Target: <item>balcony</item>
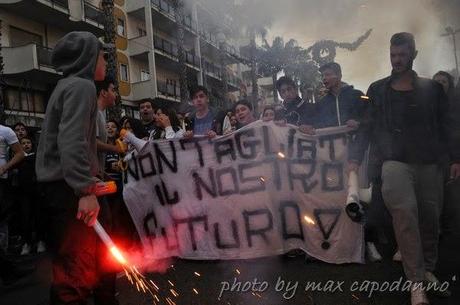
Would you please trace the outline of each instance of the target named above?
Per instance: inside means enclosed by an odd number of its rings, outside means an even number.
[[[169,41],[154,35],[154,45],[155,49],[158,53],[167,57],[176,62],[178,62],[178,50],[177,45]],[[197,70],[199,70],[200,64],[200,58],[191,52],[186,50],[185,53],[185,61],[188,66]]]
[[[188,51],[186,51],[186,63],[192,66],[197,69],[199,69],[200,65],[200,58],[194,54]]]
[[[149,98],[153,98],[154,96],[153,91],[152,84],[151,80],[145,80],[147,81],[142,81],[134,83],[132,83],[132,99],[136,101]]]
[[[133,38],[129,39],[128,44],[129,55],[133,57],[136,57],[149,52],[150,51],[149,44],[147,36],[140,36]]]
[[[222,76],[221,72],[221,68],[214,64],[206,60],[204,60],[203,63],[206,74],[217,79],[217,80],[221,80]]]
[[[30,71],[35,69],[39,70],[43,67],[54,71],[51,61],[52,49],[46,48],[33,43],[22,46],[16,47],[7,47],[3,48],[4,64],[4,74],[15,74]]]
[[[178,52],[177,46],[171,42],[157,36],[154,36],[154,45],[155,49],[172,57],[176,60],[177,60]]]
[[[3,9],[13,14],[41,23],[57,27],[65,32],[76,31],[88,31],[93,33],[97,36],[103,36],[102,11],[83,0],[0,0],[0,9]],[[74,1],[84,4],[80,6],[76,5],[69,6],[70,3],[74,4]],[[83,16],[83,20],[73,21],[70,19],[80,19],[80,15]]]
[[[158,79],[157,82],[158,94],[163,97],[170,100],[179,102],[180,100],[180,90],[179,81],[165,80]]]
[[[155,26],[167,32],[171,31],[171,28],[177,26],[177,23],[175,15],[175,10],[172,4],[165,0],[150,0],[152,8],[152,13],[154,17],[155,22]],[[145,15],[144,10],[145,4],[144,0],[128,0],[126,6],[126,12],[142,20],[145,20]],[[183,24],[186,30],[194,35],[197,35],[197,28],[196,24],[192,21],[192,17],[190,13],[189,13],[184,16]]]
[[[84,2],[84,18],[86,22],[91,23],[100,28],[103,29],[103,22],[104,18],[103,13],[100,9],[85,1]]]

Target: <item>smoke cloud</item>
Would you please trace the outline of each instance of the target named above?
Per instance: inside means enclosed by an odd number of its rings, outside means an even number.
[[[454,71],[455,64],[452,39],[448,37],[441,37],[448,25],[455,29],[460,28],[460,0],[454,0],[303,0],[256,0],[263,3],[253,15],[260,16],[261,11],[274,19],[268,35],[269,41],[276,36],[282,36],[286,42],[291,38],[296,39],[301,47],[307,48],[319,40],[330,39],[340,42],[352,42],[369,29],[373,29],[371,36],[354,52],[338,49],[336,61],[342,65],[343,71],[343,79],[361,90],[366,90],[370,83],[389,74],[391,70],[389,58],[389,41],[393,33],[405,31],[410,32],[415,35],[419,55],[415,62],[414,68],[421,76],[430,77],[439,70]],[[218,6],[228,5],[229,0],[207,0]],[[458,35],[458,46],[460,50],[460,35]],[[253,0],[238,0],[237,2],[251,1]]]

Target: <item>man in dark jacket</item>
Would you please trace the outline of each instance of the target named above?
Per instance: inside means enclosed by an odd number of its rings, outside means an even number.
[[[190,94],[195,110],[190,117],[191,125],[191,130],[185,133],[184,137],[192,137],[195,135],[205,135],[211,138],[215,137],[217,135],[223,135],[223,123],[226,114],[222,111],[219,111],[209,106],[209,98],[208,91],[205,87],[201,86],[197,86],[191,89]]]
[[[315,113],[313,104],[308,103],[300,98],[297,86],[293,80],[286,76],[282,76],[276,83],[276,87],[280,95],[283,100],[284,114],[285,119],[288,124],[299,126],[299,130],[306,133],[314,133],[314,127],[313,129]]]
[[[362,159],[364,151],[371,142],[371,151],[370,162],[375,166],[371,167],[381,171],[383,199],[393,219],[393,225],[398,246],[400,250],[405,274],[410,281],[417,283],[424,281],[440,283],[433,274],[437,260],[440,210],[443,186],[442,164],[449,151],[452,162],[451,169],[451,179],[458,179],[460,175],[460,142],[452,141],[453,133],[452,124],[449,120],[447,98],[441,86],[432,80],[420,78],[412,69],[413,62],[417,54],[414,37],[409,33],[397,33],[391,39],[390,57],[393,70],[391,76],[373,83],[369,89],[370,106],[366,119],[361,123],[357,144],[350,156],[350,168],[354,170]],[[422,289],[413,288],[411,292],[412,305],[429,303]],[[371,176],[376,174],[375,170]]]
[[[331,62],[321,66],[320,71],[321,72],[324,85],[328,92],[316,105],[315,128],[321,128],[346,125],[354,128],[358,127],[359,122],[364,114],[364,111],[368,101],[362,92],[343,82],[342,81],[342,73],[340,65],[334,62]]]
[[[97,109],[95,81],[102,81],[105,77],[106,62],[104,56],[102,43],[92,34],[87,32],[71,32],[58,41],[53,51],[52,62],[57,70],[63,72],[63,78],[57,84],[48,102],[37,153],[36,166],[37,180],[42,182],[49,213],[49,245],[54,255],[53,262],[53,277],[50,300],[50,304],[84,304],[93,291],[96,304],[116,304],[114,291],[97,290],[101,268],[98,236],[91,227],[95,222],[99,212],[99,203],[94,193],[95,187],[95,177],[98,172],[98,163],[96,149],[96,125]]]

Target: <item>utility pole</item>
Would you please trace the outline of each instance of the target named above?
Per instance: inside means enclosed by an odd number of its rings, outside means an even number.
[[[452,36],[454,50],[454,54],[456,67],[456,77],[458,78],[460,77],[459,70],[458,60],[457,56],[456,37],[457,34],[460,33],[460,29],[456,29],[455,31],[452,27],[446,27],[446,32],[440,36],[445,37]]]

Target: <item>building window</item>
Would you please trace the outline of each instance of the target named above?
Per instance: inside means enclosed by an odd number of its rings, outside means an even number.
[[[141,37],[146,36],[147,34],[145,29],[141,28],[137,28],[138,32],[138,36]]]
[[[43,45],[43,41],[42,36],[11,26],[10,27],[10,35],[9,33],[10,41],[10,46],[13,47],[21,46],[26,45],[32,43],[34,43],[38,45]]]
[[[129,78],[128,77],[128,66],[125,64],[120,64],[120,80],[126,82],[128,82]]]
[[[149,71],[143,70],[141,70],[141,81],[145,81],[150,80],[150,75]]]
[[[117,21],[117,34],[120,36],[125,36],[125,21],[122,19],[118,18]]]
[[[24,91],[20,89],[16,88],[6,88],[6,108],[10,110],[38,113],[45,113],[45,104],[44,93],[42,92],[30,90]]]

